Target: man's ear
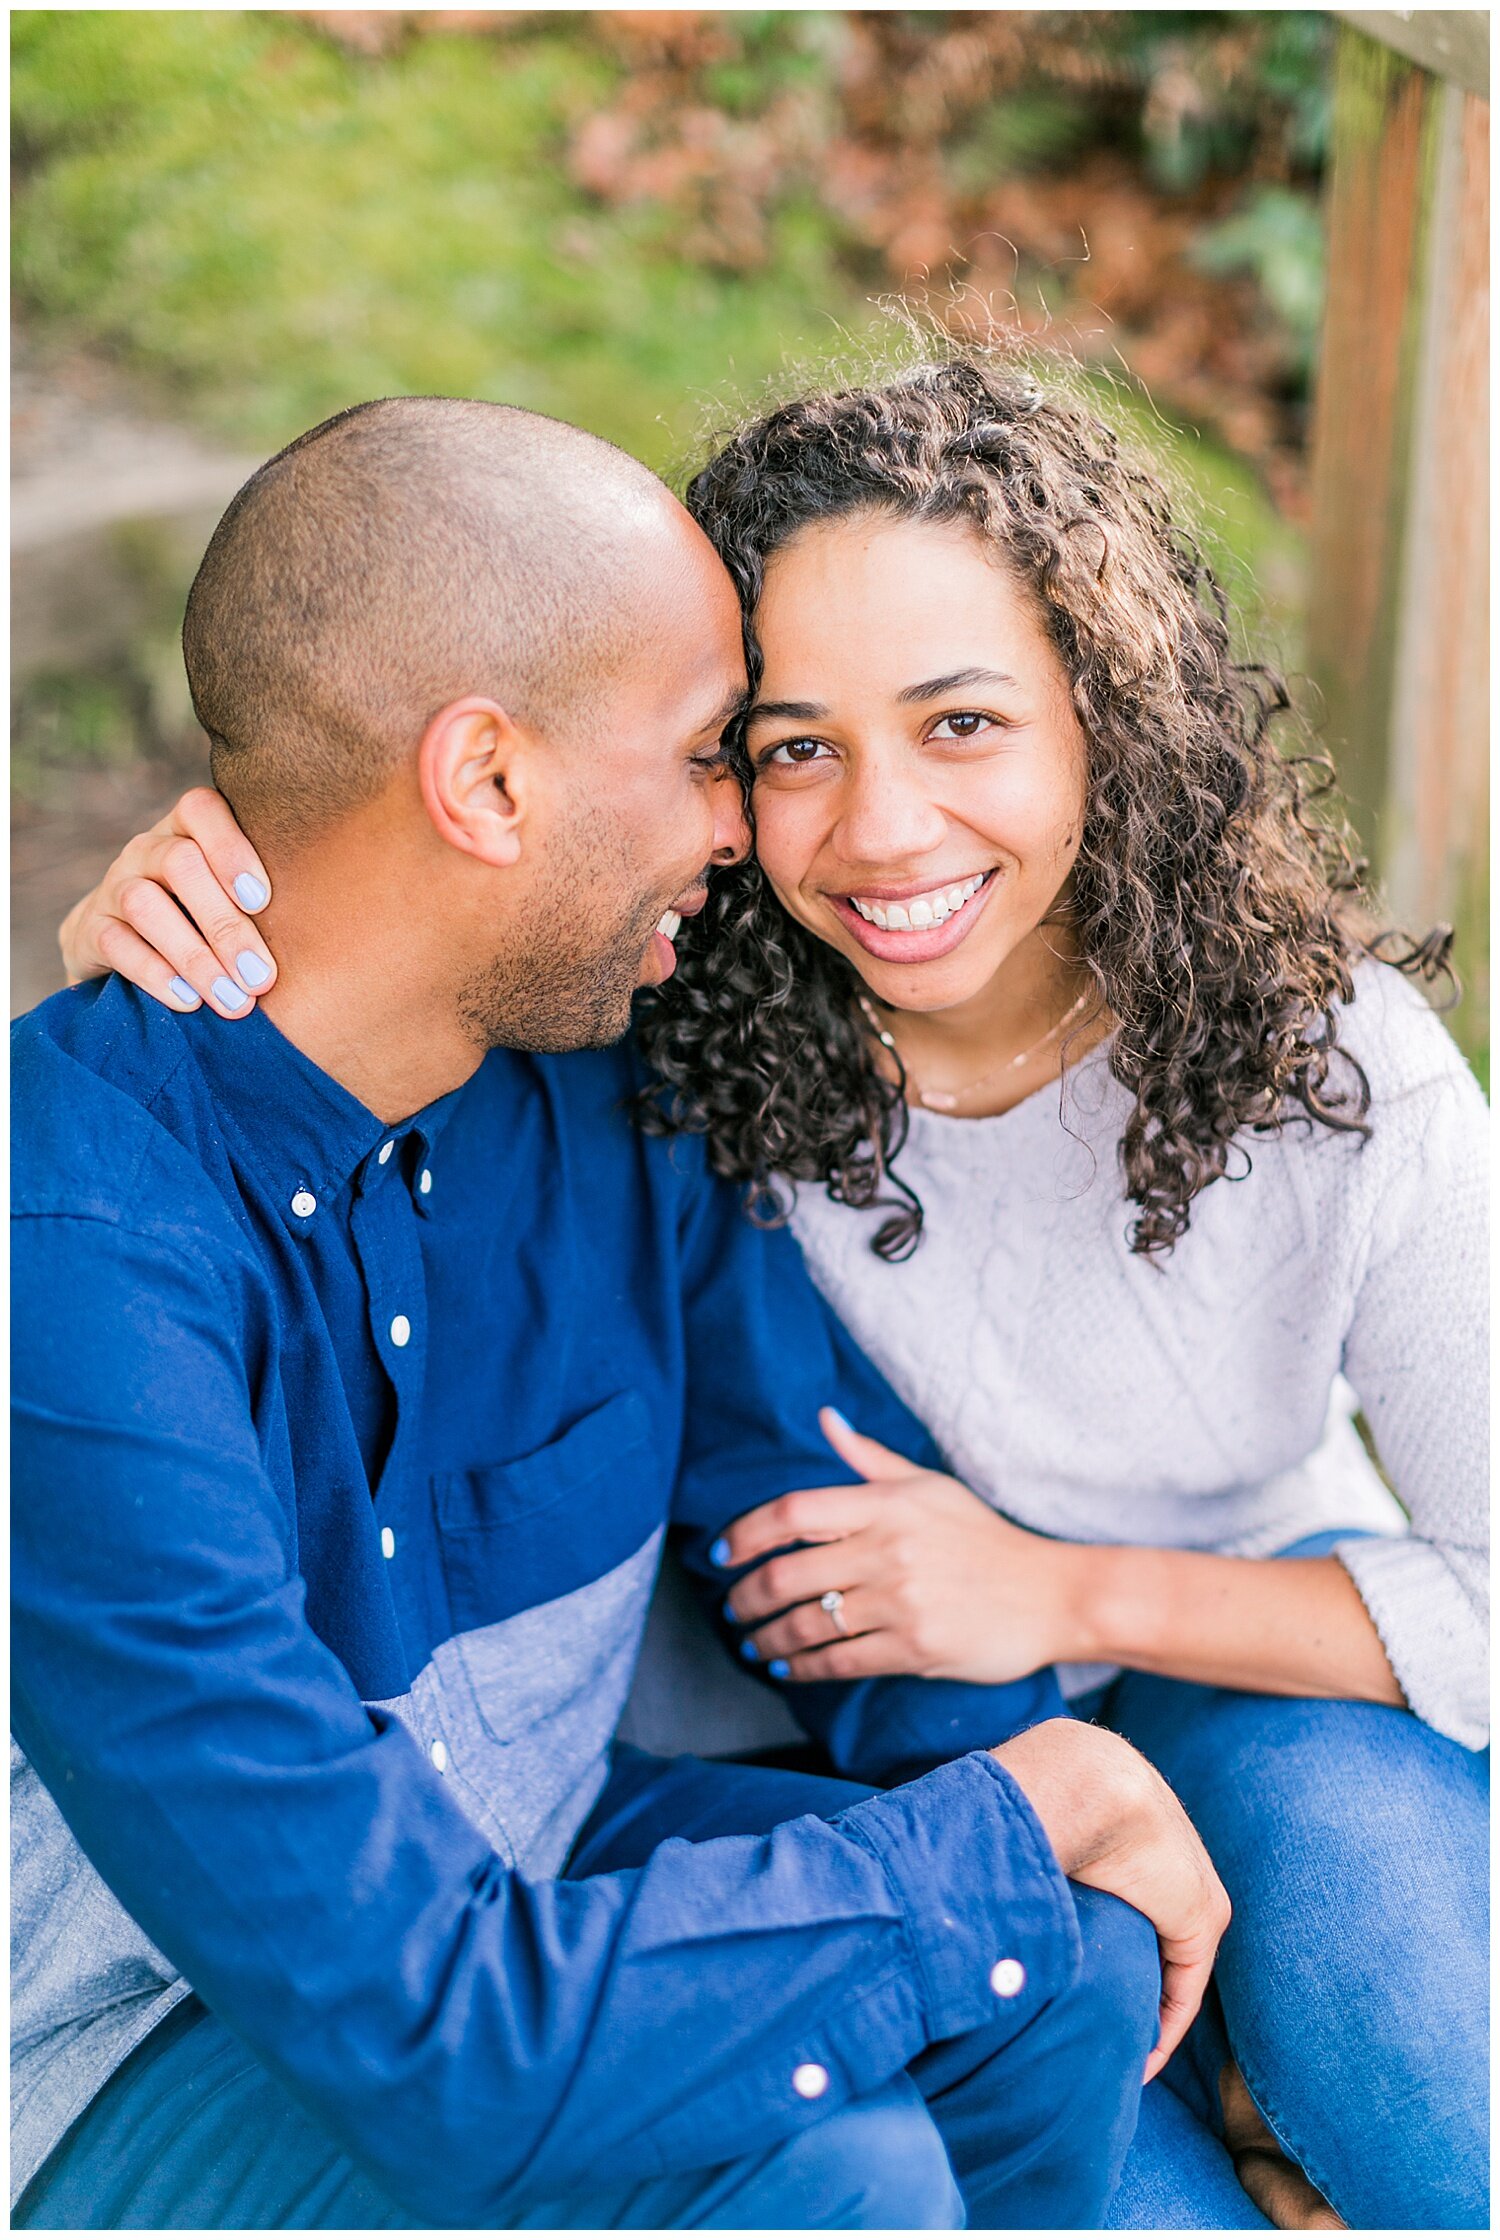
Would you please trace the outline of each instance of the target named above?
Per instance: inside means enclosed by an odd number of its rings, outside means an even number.
[[[520,853],[520,828],[527,804],[530,738],[495,701],[472,696],[448,705],[430,720],[418,746],[418,774],[423,800],[434,828],[445,843],[497,868],[514,864]]]

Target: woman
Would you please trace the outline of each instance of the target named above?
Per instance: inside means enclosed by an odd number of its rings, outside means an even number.
[[[755,699],[741,738],[759,861],[725,876],[641,1034],[664,1085],[646,1123],[706,1131],[714,1162],[777,1218],[780,1176],[806,1184],[795,1221],[815,1276],[854,1333],[932,1428],[958,1475],[922,1473],[831,1419],[829,1439],[865,1479],[742,1518],[722,1549],[747,1657],[790,1681],[896,1670],[993,1683],[1056,1662],[1077,1710],[1125,1731],[1173,1780],[1206,1840],[1237,1908],[1217,1973],[1228,2040],[1270,2128],[1351,2225],[1484,2225],[1482,1892],[1487,1781],[1483,1631],[1482,1102],[1443,1028],[1363,926],[1353,862],[1271,737],[1287,695],[1268,670],[1233,662],[1220,595],[1156,482],[1093,416],[1016,374],[960,358],[871,389],[800,399],[744,429],[695,480],[688,497],[743,596]],[[72,921],[71,962],[125,968],[186,950],[159,885],[114,874]],[[191,850],[165,872],[208,934],[226,900]],[[1351,1419],[1357,1396],[1397,1499],[1369,1461]],[[1159,2202],[1124,2201],[1121,2222],[1168,2221]]]

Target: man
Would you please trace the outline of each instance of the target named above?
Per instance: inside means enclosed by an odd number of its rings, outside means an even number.
[[[1119,2169],[1157,2024],[1156,1922],[1168,1967],[1166,2044],[1196,2006],[1227,1908],[1199,1844],[1161,1783],[1115,1738],[1055,1720],[888,1793],[610,1751],[669,1514],[707,1535],[770,1494],[830,1477],[814,1414],[830,1398],[908,1453],[931,1448],[818,1302],[788,1241],[753,1231],[692,1146],[647,1142],[619,1111],[638,1077],[624,1035],[634,988],[671,970],[670,928],[747,838],[718,742],[744,685],[734,594],[699,532],[645,469],[576,431],[496,406],[409,399],[360,408],[313,431],[251,478],[215,533],[187,606],[184,653],[219,784],[275,877],[274,940],[288,973],[244,1024],[159,1008],[116,979],[47,1004],[17,1029],[15,1627],[18,2223],[23,2226],[910,2225],[1097,2222]],[[905,1682],[807,1693],[806,1722],[871,1779],[901,1768]]]

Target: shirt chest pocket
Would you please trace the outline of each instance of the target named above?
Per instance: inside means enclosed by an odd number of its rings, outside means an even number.
[[[476,1714],[492,1740],[511,1741],[603,1681],[623,1654],[632,1658],[670,1492],[656,1448],[648,1409],[639,1393],[627,1392],[607,1400],[546,1445],[514,1460],[441,1475],[432,1484],[456,1652],[474,1689]]]

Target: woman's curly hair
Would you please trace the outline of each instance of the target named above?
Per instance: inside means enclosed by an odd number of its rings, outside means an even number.
[[[1360,1066],[1340,1045],[1338,1007],[1352,998],[1352,964],[1366,952],[1428,974],[1447,965],[1446,928],[1419,947],[1363,932],[1361,869],[1343,828],[1315,806],[1332,783],[1325,761],[1278,752],[1271,725],[1292,710],[1285,682],[1265,665],[1233,659],[1227,603],[1194,538],[1175,522],[1166,490],[1096,415],[1027,372],[962,353],[870,386],[802,396],[747,425],[691,480],[686,501],[729,569],[741,597],[752,689],[761,669],[753,624],[768,559],[809,524],[863,512],[919,523],[968,522],[1034,597],[1065,671],[1088,748],[1086,810],[1067,919],[1114,1026],[1108,1064],[1135,1101],[1119,1147],[1136,1253],[1165,1254],[1188,1227],[1194,1196],[1225,1172],[1235,1137],[1301,1119],[1340,1131],[1365,1131],[1370,1089]],[[820,1181],[849,1205],[898,1204],[874,1241],[884,1258],[904,1258],[920,1236],[921,1206],[891,1169],[907,1132],[903,1086],[883,1073],[852,965],[789,918],[754,861],[719,875],[673,979],[642,1008],[641,1041],[658,1080],[644,1102],[647,1127],[705,1133],[714,1170],[749,1183],[752,1214],[775,1223],[791,1210],[784,1182]],[[738,773],[749,790],[742,740],[730,738]]]

